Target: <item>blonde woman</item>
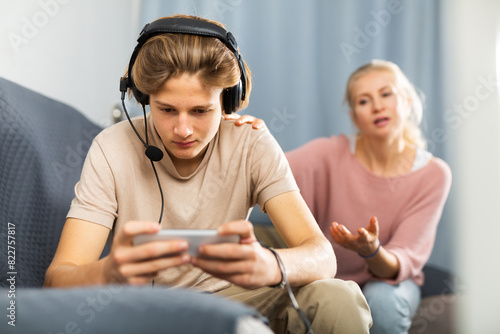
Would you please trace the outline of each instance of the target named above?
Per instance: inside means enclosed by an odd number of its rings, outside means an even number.
[[[396,64],[387,61],[374,60],[355,71],[349,79],[346,88],[346,101],[349,106],[351,118],[358,131],[352,136],[335,136],[314,140],[297,149],[287,153],[287,157],[302,194],[324,233],[332,242],[338,261],[337,278],[355,281],[361,286],[372,312],[373,322],[371,333],[406,333],[410,327],[412,316],[416,313],[420,300],[420,287],[424,280],[422,269],[432,251],[438,223],[451,186],[451,171],[446,163],[425,150],[425,141],[418,127],[422,117],[422,104],[412,85]]]

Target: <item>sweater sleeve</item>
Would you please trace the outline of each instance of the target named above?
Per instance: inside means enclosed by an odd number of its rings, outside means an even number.
[[[437,228],[451,185],[452,176],[448,165],[440,159],[434,158],[429,166],[429,172],[422,178],[423,182],[417,187],[413,187],[411,195],[412,200],[406,208],[405,212],[401,212],[399,216],[399,224],[395,224],[391,239],[384,247],[395,255],[399,261],[400,267],[398,275],[394,280],[390,280],[390,283],[395,284],[410,278],[416,278],[416,284],[423,284],[423,279],[420,274],[423,267],[429,258],[434,244]]]

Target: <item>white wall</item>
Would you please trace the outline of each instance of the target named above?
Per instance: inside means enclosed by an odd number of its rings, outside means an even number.
[[[500,58],[500,1],[494,0],[449,0],[444,5],[446,37],[444,41],[445,53],[444,58],[447,74],[445,82],[447,93],[447,106],[453,111],[448,111],[446,118],[450,136],[449,144],[456,153],[451,162],[454,167],[453,189],[456,200],[456,231],[450,238],[456,238],[455,261],[459,278],[456,288],[460,301],[457,316],[457,327],[460,333],[500,333],[500,318],[498,314],[500,295],[499,279],[500,275],[500,184],[500,108],[498,87]]]
[[[110,110],[115,102],[119,100],[119,78],[124,71],[138,35],[139,0],[88,0],[84,1],[68,0],[32,0],[28,1],[8,0],[0,0],[0,76],[66,103],[80,110],[96,123],[105,125],[110,123]]]

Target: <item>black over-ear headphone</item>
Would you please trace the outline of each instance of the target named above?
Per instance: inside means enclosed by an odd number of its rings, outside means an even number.
[[[132,69],[141,48],[147,40],[154,36],[165,33],[186,34],[218,38],[229,50],[233,52],[238,62],[241,74],[240,81],[235,86],[224,89],[222,100],[222,107],[227,115],[239,109],[241,102],[245,100],[246,92],[246,73],[242,58],[239,53],[237,43],[233,35],[221,27],[213,23],[201,20],[188,18],[164,18],[145,25],[139,36],[137,45],[134,50],[129,63],[127,78],[122,78],[120,82],[120,91],[126,92],[127,88],[131,89],[137,101],[143,105],[149,104],[149,95],[143,93],[138,90],[135,85],[132,76]]]

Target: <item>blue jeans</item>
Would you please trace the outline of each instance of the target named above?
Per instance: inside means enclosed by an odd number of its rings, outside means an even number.
[[[415,315],[420,303],[421,296],[420,287],[411,280],[409,279],[394,285],[378,281],[370,281],[362,289],[371,311],[373,321],[373,325],[370,330],[371,334],[407,333],[411,325],[411,318]]]

